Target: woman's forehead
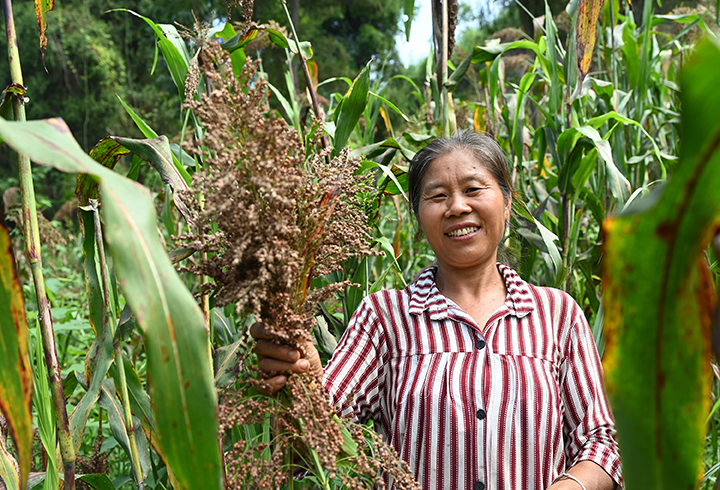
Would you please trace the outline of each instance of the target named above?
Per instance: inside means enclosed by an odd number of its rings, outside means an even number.
[[[422,187],[439,185],[447,181],[456,181],[460,183],[476,180],[485,180],[492,177],[492,176],[487,166],[477,159],[472,153],[460,151],[456,151],[439,156],[429,164],[425,174],[422,179]]]

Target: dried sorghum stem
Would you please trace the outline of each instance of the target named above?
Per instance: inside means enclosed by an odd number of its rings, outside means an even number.
[[[36,294],[39,320],[45,360],[47,367],[58,431],[58,438],[64,470],[65,489],[75,490],[75,453],[69,423],[55,341],[49,302],[47,297],[42,269],[41,247],[39,235],[36,204],[30,161],[26,155],[18,153],[19,182],[22,202],[23,230],[26,246],[26,250],[32,273]],[[18,87],[24,87],[11,0],[3,0],[9,60],[12,83]],[[23,95],[14,94],[13,99],[13,109],[15,121],[26,121]]]

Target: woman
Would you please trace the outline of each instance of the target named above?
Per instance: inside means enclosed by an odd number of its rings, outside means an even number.
[[[459,132],[450,138],[437,138],[416,154],[409,169],[409,194],[413,211],[438,260],[404,290],[381,291],[364,298],[324,372],[324,384],[338,413],[364,422],[371,418],[406,462],[424,489],[511,490],[611,490],[622,480],[613,420],[603,389],[601,364],[588,326],[580,307],[563,291],[529,285],[512,269],[497,262],[497,250],[511,212],[512,184],[505,156],[493,138],[471,132]],[[261,369],[267,372],[300,372],[323,369],[315,349],[309,345],[304,359],[296,350],[274,344],[259,323],[252,328]],[[268,381],[273,391],[281,388],[288,378],[279,375]]]

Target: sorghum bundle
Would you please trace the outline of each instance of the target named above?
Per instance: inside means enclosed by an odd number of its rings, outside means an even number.
[[[218,306],[234,303],[238,314],[252,313],[274,331],[278,342],[298,348],[311,339],[317,304],[349,285],[345,282],[311,288],[313,278],[340,269],[342,263],[350,257],[369,254],[370,229],[359,199],[370,188],[367,177],[358,172],[359,164],[344,151],[327,165],[324,150],[306,158],[306,148],[296,131],[277,116],[265,113],[266,82],[255,75],[257,63],[247,61],[240,82],[233,75],[230,59],[216,43],[203,47],[198,62],[211,88],[208,94],[187,104],[202,121],[205,132],[201,140],[193,140],[185,149],[204,158],[205,169],[195,175],[194,189],[200,196],[196,234],[184,237],[188,245],[206,255],[192,267],[193,272],[211,277],[216,284],[208,285]],[[229,432],[233,426],[264,421],[267,413],[274,414],[274,441],[261,447],[241,439],[228,453],[228,480],[233,488],[275,488],[289,475],[288,465],[311,459],[331,478],[336,470],[336,461],[343,448],[343,431],[364,448],[362,433],[346,431],[349,422],[338,419],[327,400],[318,375],[291,376],[280,400],[251,394],[251,386],[261,383],[248,368],[243,373],[244,389],[225,392],[220,411],[221,428]],[[364,455],[356,456],[365,475],[376,481],[384,463],[391,474],[397,474],[398,484],[407,476],[395,456],[394,463],[388,463],[392,451],[384,446],[384,460],[370,460]]]

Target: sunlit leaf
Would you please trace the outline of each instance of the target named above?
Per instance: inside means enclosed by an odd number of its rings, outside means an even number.
[[[367,64],[356,78],[346,94],[343,98],[340,106],[336,111],[337,114],[334,147],[332,155],[336,157],[345,146],[352,132],[356,126],[367,104],[369,91],[369,84],[370,62]]]
[[[603,6],[604,0],[580,0],[577,21],[577,32],[576,43],[577,61],[578,67],[583,76],[587,75],[591,64],[596,40],[598,19]]]

